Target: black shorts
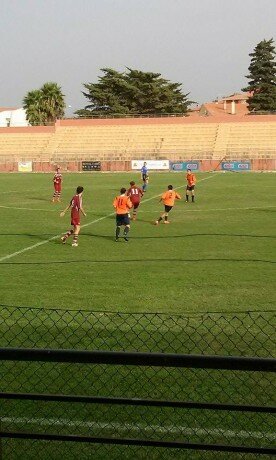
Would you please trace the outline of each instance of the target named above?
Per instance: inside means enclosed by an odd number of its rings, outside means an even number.
[[[171,206],[165,205],[165,211],[166,213],[170,212],[173,207],[174,206]]]
[[[191,185],[193,186],[187,186],[186,189],[188,191],[193,191],[195,189],[195,185]]]
[[[142,174],[142,179],[144,182],[148,180],[149,176],[146,174]]]
[[[129,225],[130,223],[129,215],[127,214],[116,214],[116,225],[118,226],[125,225]]]

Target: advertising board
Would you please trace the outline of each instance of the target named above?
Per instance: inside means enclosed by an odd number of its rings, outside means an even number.
[[[18,172],[32,172],[32,161],[24,161],[26,162],[20,161],[22,162],[18,162]]]
[[[141,170],[142,167],[145,161],[148,164],[146,165],[149,170],[169,170],[169,160],[132,160],[131,163],[131,168],[134,170]]]
[[[247,171],[251,169],[251,165],[249,161],[239,161],[241,162],[235,161],[231,161],[227,162],[222,162],[221,165],[221,169],[225,171]]]
[[[170,169],[173,171],[187,171],[185,170],[190,169],[193,171],[198,171],[199,169],[199,162],[190,160],[192,161],[180,162],[171,162],[170,165]]]
[[[99,161],[83,161],[82,164],[82,171],[101,171],[101,162]]]

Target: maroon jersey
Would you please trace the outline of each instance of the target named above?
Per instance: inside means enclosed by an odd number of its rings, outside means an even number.
[[[135,186],[130,187],[127,192],[127,196],[129,196],[132,203],[139,203],[142,196],[143,196],[143,192],[139,187],[135,185]]]
[[[82,206],[82,197],[77,194],[72,198],[70,202],[71,208],[71,218],[72,220],[77,218],[78,220],[80,216],[80,210]]]
[[[57,171],[54,175],[54,176],[53,180],[54,184],[58,184],[60,185],[62,181],[62,174],[58,172]]]

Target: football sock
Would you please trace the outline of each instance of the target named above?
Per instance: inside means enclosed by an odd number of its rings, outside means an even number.
[[[190,196],[186,195],[186,201],[189,201],[189,197]]]
[[[161,222],[162,221],[162,217],[159,217],[158,222]]]
[[[164,220],[167,221],[168,220],[168,216],[165,216]]]
[[[129,231],[129,227],[125,227],[124,232],[125,237],[127,235]]]
[[[73,239],[73,243],[77,243],[78,241],[78,234],[74,234]]]
[[[63,238],[66,239],[72,235],[73,234],[73,230],[68,230],[70,231],[67,231]]]
[[[192,202],[194,202],[194,196],[192,194]]]
[[[120,228],[118,225],[116,228],[116,239],[119,238],[120,232]]]

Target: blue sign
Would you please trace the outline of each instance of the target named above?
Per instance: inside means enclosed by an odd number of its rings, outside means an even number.
[[[249,161],[240,161],[242,162],[234,161],[231,161],[227,162],[222,162],[221,165],[221,169],[225,171],[248,171],[251,169],[251,165]]]
[[[171,162],[170,165],[170,169],[174,171],[187,171],[185,170],[190,169],[193,171],[199,170],[199,162],[195,161],[189,161],[185,162]]]

